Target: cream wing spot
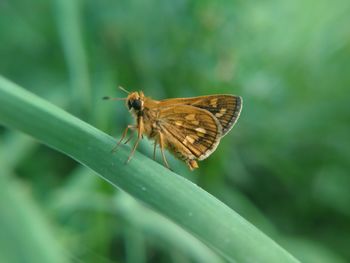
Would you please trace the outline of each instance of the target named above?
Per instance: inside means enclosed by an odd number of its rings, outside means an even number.
[[[215,108],[217,107],[217,104],[218,98],[214,98],[210,100],[210,105]]]
[[[220,108],[220,113],[223,114],[225,114],[227,110],[226,108],[222,108],[221,110]]]
[[[217,117],[221,117],[226,113],[227,109],[223,108],[219,111],[221,112],[216,113],[215,116]]]
[[[195,114],[189,114],[185,116],[185,119],[188,120],[192,121],[195,120]]]
[[[195,139],[188,135],[187,135],[183,141],[182,142],[183,144],[187,146],[189,144],[187,143],[193,144],[195,140]]]
[[[193,120],[191,123],[194,125],[199,125],[199,121],[197,120]]]
[[[196,129],[197,133],[196,134],[200,137],[205,137],[206,135],[206,130],[202,128],[198,128]]]
[[[206,134],[206,130],[203,128],[200,127],[195,129],[198,133],[205,134]]]
[[[175,121],[175,125],[180,126],[184,125],[183,124],[183,122],[181,121]]]
[[[194,143],[195,139],[194,138],[190,136],[186,136],[187,141],[189,141],[192,145]]]

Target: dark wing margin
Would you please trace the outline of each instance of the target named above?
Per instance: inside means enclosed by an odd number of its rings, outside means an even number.
[[[243,103],[242,98],[243,97],[231,95],[214,95],[208,96],[202,98],[202,99],[195,102],[191,105],[204,109],[212,113],[219,121],[222,127],[222,137],[226,135],[232,128],[237,121],[240,115]]]

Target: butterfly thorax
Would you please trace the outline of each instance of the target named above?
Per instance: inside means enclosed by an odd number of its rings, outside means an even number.
[[[157,107],[157,106],[153,105],[155,106],[149,108],[146,105],[142,113],[143,131],[146,136],[151,139],[155,139],[161,130],[160,125],[160,121],[158,117],[159,110],[158,112]]]

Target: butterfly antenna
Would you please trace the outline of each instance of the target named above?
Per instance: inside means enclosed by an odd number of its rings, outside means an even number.
[[[118,88],[123,91],[127,93],[128,94],[130,94],[130,92],[125,89],[121,86],[118,87]]]
[[[101,99],[106,100],[113,100],[117,101],[121,100],[125,100],[128,98],[112,98],[108,96],[106,96]]]
[[[117,100],[115,101],[121,100],[125,100],[128,98],[112,98],[108,96],[106,96],[101,99],[106,100]],[[128,94],[129,94],[131,93],[122,87],[120,85],[118,88],[123,91],[127,93]]]

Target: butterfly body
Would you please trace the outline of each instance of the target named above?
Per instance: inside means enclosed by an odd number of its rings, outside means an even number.
[[[231,95],[212,95],[189,98],[180,98],[161,100],[155,100],[145,96],[142,91],[129,93],[125,104],[136,120],[136,125],[129,125],[124,132],[122,137],[118,144],[124,139],[129,128],[137,131],[137,138],[128,160],[130,160],[136,149],[140,140],[145,134],[149,139],[154,140],[154,158],[157,145],[159,145],[164,164],[169,168],[164,152],[165,148],[177,157],[185,162],[191,170],[198,168],[197,162],[206,158],[216,149],[222,137],[226,135],[236,122],[240,114],[242,106],[242,97]]]

